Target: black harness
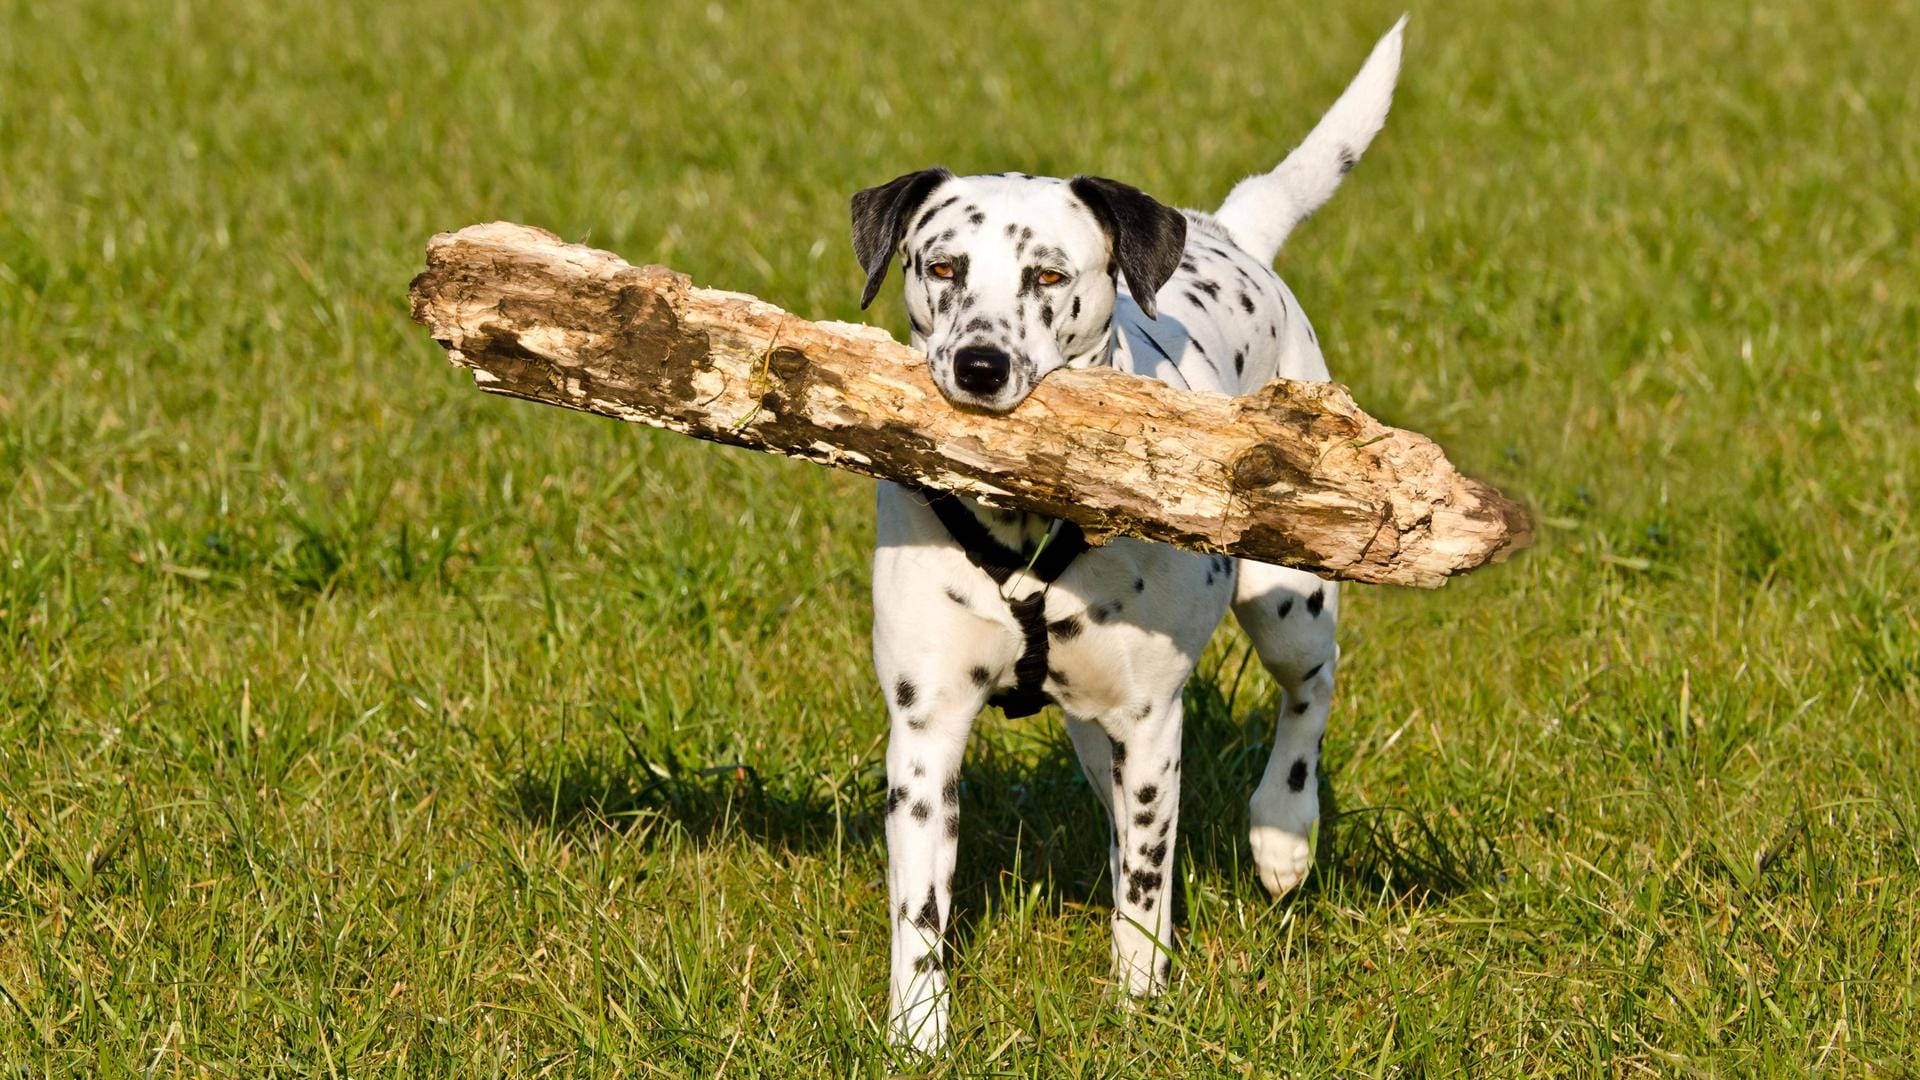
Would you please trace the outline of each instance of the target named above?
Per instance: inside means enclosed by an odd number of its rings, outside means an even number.
[[[952,494],[922,489],[921,495],[973,564],[987,574],[999,586],[1023,569],[1050,587],[1090,545],[1079,527],[1070,521],[1061,521],[1059,529],[1051,533],[1032,562],[999,540]],[[988,700],[1011,718],[1030,716],[1052,701],[1042,688],[1048,673],[1049,640],[1044,611],[1046,588],[1042,588],[1021,599],[1008,601],[1009,609],[1022,631],[1025,647],[1015,666],[1015,687],[997,692]]]

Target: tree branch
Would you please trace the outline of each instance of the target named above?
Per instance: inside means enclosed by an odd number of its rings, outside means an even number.
[[[989,503],[1073,520],[1097,542],[1120,534],[1297,567],[1334,578],[1430,587],[1527,545],[1532,529],[1525,510],[1489,486],[1458,473],[1431,439],[1374,421],[1339,384],[1279,381],[1243,398],[1187,391],[1106,369],[1056,371],[1007,416],[957,411],[936,391],[921,356],[876,327],[806,321],[750,296],[694,287],[686,277],[659,266],[633,267],[610,253],[563,242],[551,232],[497,222],[435,236],[428,246],[428,269],[411,284],[412,313],[483,390],[652,425],[699,438],[818,462],[875,477],[975,496]]]

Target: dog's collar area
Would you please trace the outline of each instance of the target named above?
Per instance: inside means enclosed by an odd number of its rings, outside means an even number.
[[[999,586],[1023,569],[1049,587],[1089,546],[1081,529],[1072,522],[1060,521],[1049,534],[1031,563],[998,539],[953,494],[921,488],[920,494],[956,543],[960,545],[970,562],[987,574]],[[1042,688],[1049,669],[1049,641],[1044,611],[1045,587],[1023,598],[1008,601],[1009,610],[1020,627],[1024,641],[1024,650],[1014,666],[1016,681],[1013,688],[997,692],[988,700],[1012,719],[1032,715],[1052,701]]]

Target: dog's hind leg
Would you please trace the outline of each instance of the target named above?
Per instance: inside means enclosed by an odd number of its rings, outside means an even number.
[[[1281,689],[1272,747],[1266,769],[1250,801],[1250,840],[1256,868],[1263,884],[1276,898],[1298,885],[1311,867],[1310,832],[1319,814],[1317,783],[1321,742],[1329,716],[1338,651],[1335,637],[1339,586],[1301,571],[1243,560],[1239,563],[1234,612],[1262,661]]]

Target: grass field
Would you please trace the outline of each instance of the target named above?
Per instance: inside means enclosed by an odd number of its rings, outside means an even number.
[[[494,217],[527,221],[820,317],[857,318],[845,196],[913,167],[1105,173],[1202,207],[1302,136],[1400,6],[1225,4],[1214,19],[1127,3],[737,9],[720,3],[9,2],[0,6],[0,1061],[14,1076],[875,1076],[895,1067],[884,1046],[883,707],[867,662],[867,481],[475,393],[404,311],[430,233]],[[1053,714],[981,725],[963,778],[955,1046],[938,1072],[962,1076],[1914,1076],[1920,1051],[1920,143],[1920,19],[1907,3],[1463,2],[1415,7],[1397,109],[1364,164],[1279,262],[1359,401],[1530,502],[1543,524],[1536,551],[1436,593],[1350,590],[1315,872],[1297,896],[1270,904],[1247,865],[1244,800],[1262,763],[1273,690],[1236,631],[1223,631],[1189,689],[1176,985],[1162,1003],[1128,1015],[1106,998],[1105,828]]]

